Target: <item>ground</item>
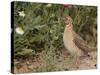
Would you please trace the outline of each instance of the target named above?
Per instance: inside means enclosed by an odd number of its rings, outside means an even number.
[[[97,67],[97,60],[96,60],[97,58],[96,51],[90,52],[89,54],[90,56],[79,57],[78,59],[73,58],[67,51],[68,50],[63,49],[59,51],[57,51],[57,52],[55,56],[56,56],[56,60],[53,60],[56,62],[54,62],[57,69],[53,69],[53,70],[48,69],[49,67],[46,63],[45,59],[43,57],[43,52],[37,54],[37,55],[24,58],[18,58],[14,60],[14,73],[21,73],[34,72],[38,72],[53,71],[64,71],[73,70],[77,70],[96,69]]]

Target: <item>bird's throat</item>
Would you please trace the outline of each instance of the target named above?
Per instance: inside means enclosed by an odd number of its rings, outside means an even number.
[[[65,30],[68,31],[72,31],[73,30],[72,27],[73,26],[67,25],[66,24]]]

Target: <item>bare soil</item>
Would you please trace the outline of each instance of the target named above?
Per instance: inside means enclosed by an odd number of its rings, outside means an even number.
[[[89,55],[91,56],[87,56],[76,58],[72,57],[67,51],[63,49],[64,50],[57,51],[56,56],[55,54],[56,58],[55,63],[56,69],[52,70],[55,71],[66,71],[71,70],[69,71],[74,70],[83,70],[92,69],[96,69],[97,67],[97,52],[93,51],[95,52],[90,52]],[[35,72],[41,72],[50,71],[46,69],[48,68],[48,66],[46,61],[45,60],[43,56],[43,52],[41,52],[34,56],[30,56],[26,58],[20,58],[14,59],[14,68],[13,66],[14,70],[14,73],[20,73]]]

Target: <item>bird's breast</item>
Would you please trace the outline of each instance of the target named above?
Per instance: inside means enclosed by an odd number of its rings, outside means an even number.
[[[71,46],[72,46],[73,42],[73,35],[72,31],[68,31],[66,28],[63,35],[63,39],[65,47],[67,47],[67,48]]]
[[[74,55],[80,56],[84,54],[80,51],[80,50],[75,44],[73,41],[74,37],[73,38],[74,34],[73,36],[73,31],[68,31],[65,29],[63,36],[63,40],[65,48],[73,55],[76,54]]]

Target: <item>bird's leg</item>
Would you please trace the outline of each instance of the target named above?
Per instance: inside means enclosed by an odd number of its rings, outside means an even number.
[[[72,63],[71,67],[73,68],[77,68],[78,70],[78,65],[80,64],[79,59],[79,57],[75,55],[73,56],[72,57]]]
[[[74,65],[78,67],[79,63],[80,65],[79,57],[75,56],[74,58],[75,60],[75,64]]]

